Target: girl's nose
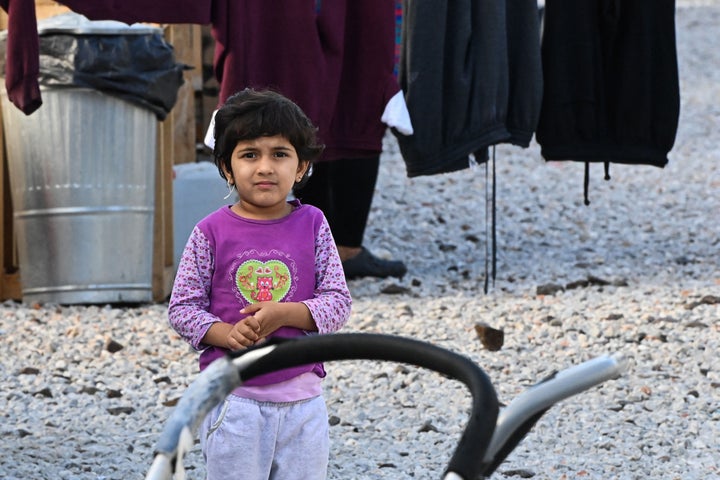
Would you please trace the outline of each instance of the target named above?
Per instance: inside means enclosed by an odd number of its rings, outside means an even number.
[[[271,157],[268,155],[262,155],[259,162],[257,167],[259,172],[267,173],[271,173],[274,169]]]

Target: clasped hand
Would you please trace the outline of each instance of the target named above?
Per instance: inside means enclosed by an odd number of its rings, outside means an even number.
[[[283,325],[283,318],[285,307],[282,303],[269,301],[267,302],[261,302],[249,305],[241,310],[240,313],[247,316],[234,325],[232,329],[228,332],[227,343],[231,350],[237,350],[250,347],[262,341],[263,339]]]

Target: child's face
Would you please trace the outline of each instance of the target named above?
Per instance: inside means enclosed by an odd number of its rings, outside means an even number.
[[[287,197],[296,181],[302,177],[308,167],[308,162],[300,162],[295,148],[284,136],[277,135],[238,142],[232,153],[231,162],[232,172],[225,172],[228,179],[235,184],[240,198],[239,206],[241,214],[254,218],[280,218],[288,213]]]

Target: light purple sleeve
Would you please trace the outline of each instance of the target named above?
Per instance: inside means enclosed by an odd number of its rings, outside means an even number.
[[[316,260],[316,285],[314,298],[302,301],[309,309],[318,329],[318,333],[323,334],[332,333],[341,329],[346,323],[350,316],[352,301],[336,246],[326,219],[324,219],[316,240],[315,250]]]
[[[202,350],[208,346],[201,342],[211,324],[222,320],[208,311],[210,302],[209,298],[214,262],[209,243],[205,235],[195,226],[184,249],[176,275],[168,308],[168,319],[171,327],[196,350]]]

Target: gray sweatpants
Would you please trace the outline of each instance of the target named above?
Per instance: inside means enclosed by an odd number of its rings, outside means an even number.
[[[301,401],[285,403],[260,402],[231,395],[225,401],[209,413],[200,428],[200,441],[206,464],[207,480],[228,480],[232,479],[253,480],[326,480],[329,452],[329,429],[326,405],[323,396]]]

